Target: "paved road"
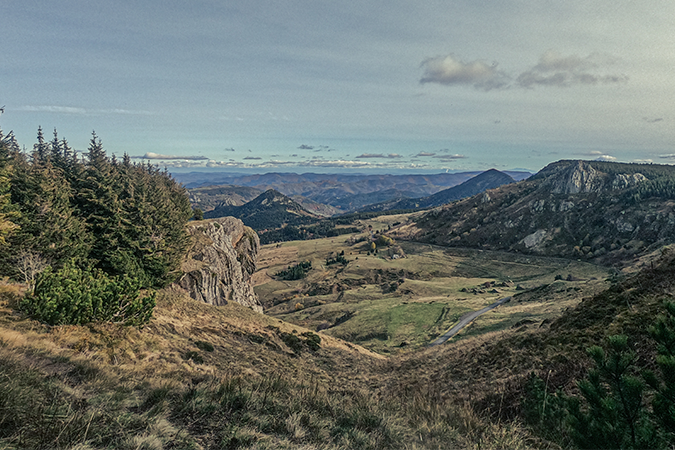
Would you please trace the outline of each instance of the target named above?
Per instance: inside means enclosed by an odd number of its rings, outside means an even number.
[[[482,314],[493,309],[502,304],[510,301],[512,297],[508,296],[503,298],[492,304],[478,311],[468,313],[461,317],[459,323],[437,339],[428,345],[433,346],[443,344],[476,318]]]

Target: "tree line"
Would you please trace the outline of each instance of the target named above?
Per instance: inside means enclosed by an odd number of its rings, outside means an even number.
[[[73,274],[74,268],[114,280],[128,278],[137,289],[161,288],[171,282],[178,273],[181,260],[189,244],[185,224],[193,214],[186,191],[168,173],[150,164],[133,163],[126,153],[121,160],[107,156],[100,139],[93,133],[86,153],[80,155],[54,131],[52,140],[47,140],[40,127],[32,151],[22,151],[12,133],[4,135],[0,129],[0,274],[36,286],[50,283],[37,283],[38,276],[47,266],[52,277],[61,270]]]

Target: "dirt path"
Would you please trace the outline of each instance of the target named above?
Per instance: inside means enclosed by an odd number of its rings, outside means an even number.
[[[446,342],[477,317],[489,311],[506,302],[510,301],[512,297],[508,296],[503,298],[492,304],[480,310],[474,312],[468,313],[461,317],[459,322],[447,332],[428,345],[430,346],[434,346],[442,344]]]

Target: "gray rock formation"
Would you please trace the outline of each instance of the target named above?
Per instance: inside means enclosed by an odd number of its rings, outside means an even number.
[[[262,312],[262,307],[251,285],[251,277],[256,268],[257,256],[260,244],[257,234],[250,228],[245,226],[241,220],[229,217],[193,222],[187,227],[194,242],[182,267],[184,274],[177,283],[187,290],[192,298],[214,305],[224,305],[230,300],[249,307],[258,312]]]
[[[600,172],[592,167],[589,163],[581,160],[560,169],[556,176],[550,177],[547,183],[551,188],[551,192],[558,194],[571,194],[597,192],[608,190],[618,190],[627,188],[648,180],[645,176],[639,173],[631,174],[620,174],[611,175]]]

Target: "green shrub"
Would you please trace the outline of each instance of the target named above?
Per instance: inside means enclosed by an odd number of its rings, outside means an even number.
[[[304,278],[312,267],[311,261],[303,261],[293,266],[289,266],[286,270],[282,270],[278,272],[275,276],[276,276],[283,280],[296,280]]]
[[[93,322],[108,322],[139,326],[149,322],[155,305],[155,294],[140,297],[140,282],[127,276],[119,277],[109,277],[97,269],[81,269],[72,262],[68,262],[61,270],[55,271],[49,268],[37,276],[34,291],[20,303],[20,308],[33,318],[51,325],[60,325],[69,324],[78,325]]]

